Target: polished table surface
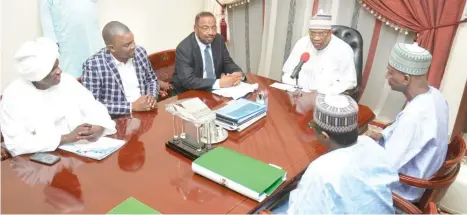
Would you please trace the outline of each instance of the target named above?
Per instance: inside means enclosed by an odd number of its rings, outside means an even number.
[[[128,141],[122,148],[102,161],[97,161],[81,157],[59,150],[53,153],[61,156],[61,161],[51,167],[28,161],[28,156],[21,156],[1,162],[1,213],[106,213],[117,205],[131,196],[162,213],[246,213],[256,207],[258,203],[192,172],[190,160],[166,148],[165,142],[172,137],[172,115],[164,110],[164,104],[185,98],[198,97],[212,109],[216,109],[226,104],[230,100],[207,92],[197,91],[189,91],[159,103],[157,110],[147,113],[140,113],[117,120],[117,137]],[[313,132],[306,124],[312,119],[312,95],[307,94],[299,98],[294,98],[286,92],[270,87],[275,81],[248,73],[248,82],[259,83],[259,88],[269,90],[267,116],[242,132],[229,132],[229,137],[221,145],[268,163],[275,164],[287,170],[287,180],[291,179],[308,166],[310,162],[326,152],[326,148],[317,141]],[[367,107],[359,105],[359,126],[363,128],[374,118],[373,112]],[[252,99],[256,97],[254,93],[246,97]]]

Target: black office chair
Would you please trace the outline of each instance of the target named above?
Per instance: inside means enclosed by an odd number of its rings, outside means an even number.
[[[345,26],[337,25],[333,25],[332,28],[333,34],[337,37],[341,39],[350,45],[354,52],[354,60],[357,76],[357,86],[353,89],[346,91],[347,95],[348,94],[358,102],[360,98],[359,96],[361,88],[360,90],[362,81],[363,59],[363,40],[361,34],[355,29]]]

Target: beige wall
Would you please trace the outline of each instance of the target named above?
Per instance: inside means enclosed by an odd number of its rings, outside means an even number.
[[[2,1],[1,16],[2,25],[1,31],[2,35],[1,60],[1,68],[0,72],[2,77],[0,84],[0,92],[13,80],[17,77],[14,69],[13,56],[20,44],[27,40],[32,39],[41,35],[41,30],[38,9],[38,1],[24,0],[17,0],[13,1]]]
[[[146,48],[149,53],[155,52],[167,49],[172,49],[193,30],[193,19],[196,14],[204,9],[204,0],[139,0],[135,1],[125,0],[98,0],[101,27],[109,21],[116,20],[120,21],[128,25],[135,35],[136,42]],[[0,30],[1,34],[0,59],[0,94],[9,83],[17,77],[14,66],[12,57],[17,49],[23,42],[33,39],[42,35],[39,15],[38,0],[0,0]]]
[[[443,78],[440,89],[445,97],[449,104],[450,121],[449,124],[449,133],[451,134],[457,115],[464,90],[465,84],[467,80],[467,68],[465,64],[467,53],[467,24],[461,24],[458,29],[456,36],[453,42],[453,45]],[[467,18],[467,3],[464,12],[464,18]]]

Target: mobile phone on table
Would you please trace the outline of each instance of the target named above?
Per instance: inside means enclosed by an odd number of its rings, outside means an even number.
[[[55,155],[47,153],[39,152],[41,153],[36,153],[31,156],[30,155],[30,160],[36,162],[48,165],[52,165],[56,163],[60,160],[60,156]]]

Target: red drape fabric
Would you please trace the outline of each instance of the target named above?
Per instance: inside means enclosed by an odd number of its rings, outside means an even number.
[[[222,17],[219,24],[220,24],[220,33],[221,35],[227,43],[227,24],[225,20],[225,12],[226,6],[225,4],[221,4],[218,0],[215,1],[222,7],[221,11]]]
[[[380,15],[391,22],[395,24],[413,31],[417,33],[416,41],[419,45],[432,53],[433,57],[432,63],[428,75],[428,82],[434,87],[439,88],[449,56],[453,40],[455,36],[459,22],[463,12],[466,0],[361,0],[362,4],[374,10],[375,14]]]

